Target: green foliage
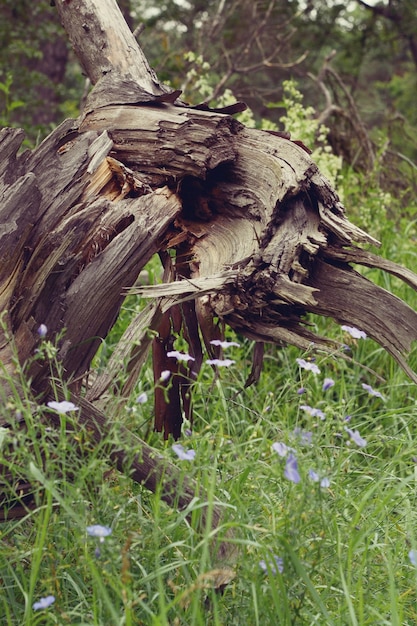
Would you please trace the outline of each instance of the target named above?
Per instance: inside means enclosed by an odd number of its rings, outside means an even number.
[[[31,145],[35,144],[61,122],[67,113],[78,115],[79,104],[83,86],[83,81],[79,67],[69,53],[69,44],[61,26],[55,9],[50,4],[49,0],[44,0],[34,3],[29,0],[4,0],[0,5],[0,82],[7,87],[7,102],[4,93],[0,93],[0,110],[3,124],[23,127],[26,131]],[[19,107],[10,108],[9,104],[19,102]]]
[[[334,154],[331,147],[328,142],[327,137],[330,130],[324,125],[318,122],[314,108],[310,106],[304,106],[303,101],[303,97],[297,85],[294,81],[285,81],[283,84],[283,100],[278,106],[285,108],[286,114],[279,119],[286,129],[290,131],[293,138],[300,140],[312,149],[312,153],[311,157],[318,166],[322,174],[327,177],[333,186],[337,188],[337,181],[342,165],[342,159]]]
[[[398,255],[405,254],[410,246],[414,247],[415,218],[417,213],[417,203],[413,200],[406,205],[404,199],[411,195],[409,188],[392,190],[392,192],[384,188],[381,184],[386,175],[386,164],[384,151],[382,150],[377,155],[373,169],[365,173],[356,171],[350,167],[345,167],[338,179],[337,191],[347,209],[349,218],[364,230],[370,233],[378,240],[387,242],[390,247],[392,241],[396,241],[396,246],[401,248]],[[409,232],[406,238],[393,240],[391,235],[393,230],[398,233],[405,231]],[[387,249],[385,253],[391,260],[396,260],[397,255]]]
[[[177,512],[125,476],[112,470],[107,461],[108,445],[118,443],[117,423],[123,423],[144,436],[152,420],[152,372],[146,368],[125,409],[115,409],[115,426],[101,446],[93,445],[88,430],[77,426],[77,411],[62,415],[60,428],[52,431],[44,418],[49,408],[32,396],[23,370],[18,381],[24,392],[16,393],[1,405],[1,416],[12,424],[17,414],[24,416],[26,430],[0,430],[1,451],[11,476],[2,489],[12,494],[18,481],[31,481],[37,508],[22,520],[1,524],[0,569],[2,584],[0,611],[7,626],[46,624],[98,625],[117,624],[242,624],[336,624],[409,624],[416,622],[416,571],[407,554],[417,548],[415,473],[416,406],[414,387],[381,348],[368,339],[354,339],[329,321],[313,318],[316,329],[349,345],[351,361],[343,359],[344,350],[330,355],[301,354],[296,348],[267,347],[264,369],[259,385],[243,388],[251,366],[251,343],[234,336],[242,346],[229,348],[226,355],[237,362],[229,368],[222,368],[218,376],[205,364],[194,388],[194,424],[191,436],[185,432],[180,443],[196,452],[195,461],[179,461],[168,442],[153,434],[149,437],[157,453],[165,455],[206,491],[205,501],[194,500],[186,511]],[[224,508],[224,520],[215,534],[209,527],[195,530],[202,506],[212,507],[215,498]],[[285,478],[286,457],[281,457],[272,446],[278,442],[290,447],[297,458],[300,483]],[[213,549],[220,539],[232,542],[237,550],[235,563],[219,563]],[[221,596],[213,591],[210,580],[227,572],[231,564],[237,572]],[[36,356],[56,369],[54,345],[42,338]],[[93,523],[108,526],[113,532],[102,543],[85,531]],[[35,612],[31,605],[47,595],[55,596],[54,605]],[[300,368],[295,360],[300,356],[320,367],[319,374]],[[120,318],[121,327],[127,324],[136,305],[130,302]],[[358,430],[367,445],[360,447],[345,429]],[[361,383],[368,383],[384,397],[370,396]],[[135,399],[145,389],[149,401],[139,405]],[[310,470],[331,484],[312,481]],[[333,378],[334,385],[323,391],[324,378]],[[277,571],[275,556],[283,559],[283,572]],[[402,239],[391,231],[392,247]],[[311,416],[305,405],[323,412]],[[82,448],[82,459],[75,451],[76,445]]]
[[[205,61],[201,55],[196,55],[194,52],[190,51],[184,54],[184,60],[191,65],[186,76],[188,91],[191,95],[192,90],[193,103],[197,104],[200,101],[206,101],[212,95],[213,89],[213,76],[210,75],[210,65]]]
[[[417,91],[417,81],[416,68],[410,64],[400,75],[396,74],[392,76],[386,81],[377,81],[375,84],[376,92],[382,100],[385,106],[387,113],[388,129],[387,133],[390,139],[393,148],[415,162],[417,159],[417,147],[415,141],[412,139],[415,135],[417,127],[417,113],[415,107],[415,95]]]
[[[4,82],[0,82],[0,92],[2,96],[3,103],[0,109],[0,126],[8,126],[11,122],[11,115],[13,111],[24,105],[23,101],[13,99],[12,91],[11,86],[12,88],[13,78],[9,72],[6,77]]]

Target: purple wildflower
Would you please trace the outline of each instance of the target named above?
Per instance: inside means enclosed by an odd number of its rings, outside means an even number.
[[[160,375],[160,377],[159,381],[161,382],[165,382],[169,379],[171,375],[171,371],[169,370],[163,370]]]
[[[60,414],[65,414],[70,411],[79,410],[79,406],[78,408],[74,403],[67,401],[56,402],[58,401],[51,401],[47,403],[47,406],[55,411]]]
[[[417,550],[413,549],[411,550],[410,550],[408,554],[409,558],[410,561],[413,566],[417,566]]]
[[[195,450],[190,449],[188,450],[184,448],[181,444],[173,444],[172,447],[173,450],[177,455],[180,460],[194,460],[196,454]]]
[[[314,362],[305,360],[306,359],[301,358],[297,358],[296,361],[300,368],[310,371],[311,371],[316,374],[320,374],[320,370],[319,368]]]
[[[325,414],[319,409],[318,408],[314,408],[308,405],[300,405],[300,409],[304,410],[306,412],[311,416],[314,417],[318,417],[322,420],[326,419],[325,418]]]
[[[101,543],[103,543],[106,537],[112,534],[112,529],[109,527],[104,526],[97,524],[96,525],[92,525],[87,527],[86,530],[87,530],[87,534],[94,537],[98,537]]]
[[[292,482],[296,483],[296,484],[300,482],[301,478],[298,471],[298,462],[296,457],[292,452],[288,456],[284,472],[285,477]]]
[[[310,469],[308,473],[309,477],[313,482],[317,482],[320,480],[319,476],[314,470]]]
[[[370,395],[381,398],[383,401],[384,399],[384,398],[382,394],[378,391],[372,388],[372,386],[364,383],[362,383],[362,388],[368,392],[369,394]]]
[[[310,469],[308,473],[310,479],[314,482],[319,482],[321,488],[328,488],[330,485],[330,479],[326,477],[320,479],[320,477],[314,470]]]
[[[148,398],[146,392],[142,392],[136,399],[136,402],[139,404],[143,404],[147,402]]]
[[[353,431],[353,430],[346,427],[345,428],[346,432],[350,435],[351,439],[360,447],[364,447],[367,445],[367,441],[363,438],[360,435],[358,430]]]
[[[170,357],[175,358],[179,361],[183,361],[188,362],[189,360],[193,361],[196,359],[190,355],[186,353],[183,353],[179,351],[175,350],[167,352],[167,357]]]
[[[45,609],[52,605],[55,601],[55,597],[52,595],[48,595],[48,596],[41,598],[36,602],[32,605],[33,610],[40,610]]]
[[[307,391],[305,387],[302,387],[298,389],[297,392],[298,395],[302,395],[303,394],[307,392],[305,391]]]
[[[42,338],[44,338],[46,335],[48,331],[47,326],[44,324],[40,324],[40,325],[37,330],[38,335]]]
[[[235,346],[236,347],[240,347],[240,344],[236,342],[232,341],[224,341],[217,339],[210,341],[210,344],[216,346],[226,349],[229,347]]]
[[[328,378],[326,377],[323,382],[322,389],[322,391],[326,391],[332,387],[334,386],[335,382],[332,378]]]
[[[292,433],[294,437],[299,438],[300,442],[306,444],[311,444],[312,442],[312,432],[308,431],[306,431],[303,429],[299,427],[295,427]]]
[[[276,442],[272,444],[272,449],[281,457],[285,457],[290,449],[285,443],[280,442]]]
[[[352,337],[356,339],[366,339],[367,337],[366,333],[364,331],[360,330],[355,327],[347,326],[348,325],[343,325],[342,324],[341,329],[348,333]]]
[[[235,363],[235,361],[230,359],[209,359],[205,362],[209,365],[214,365],[220,367],[228,367]]]
[[[284,568],[283,558],[276,556],[278,555],[274,555],[269,559],[267,561],[263,560],[259,561],[259,565],[266,574],[269,570],[274,576],[278,572],[283,574]]]

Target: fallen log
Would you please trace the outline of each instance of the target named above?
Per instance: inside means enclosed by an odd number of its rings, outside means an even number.
[[[417,314],[405,304],[353,270],[352,263],[390,272],[416,288],[417,278],[412,272],[359,248],[357,244],[377,244],[375,239],[349,222],[340,201],[303,146],[286,137],[246,128],[226,111],[187,107],[177,93],[159,83],[112,0],[82,0],[56,3],[60,16],[85,70],[94,85],[81,119],[65,121],[34,150],[18,154],[23,132],[6,128],[0,132],[0,275],[0,358],[7,376],[14,376],[14,354],[22,364],[29,362],[37,346],[39,324],[46,325],[52,340],[56,337],[60,366],[82,417],[99,439],[105,435],[106,423],[98,407],[105,409],[104,396],[117,374],[117,361],[128,361],[129,379],[121,393],[131,392],[153,339],[147,330],[158,332],[162,349],[155,350],[155,378],[160,374],[176,332],[182,327],[196,363],[188,369],[171,365],[173,392],[168,405],[157,398],[157,425],[167,437],[180,435],[185,385],[188,390],[201,360],[203,345],[214,354],[210,341],[220,335],[214,317],[260,344],[266,342],[291,343],[303,348],[329,348],[328,338],[317,337],[305,323],[305,314],[312,311],[362,328],[392,354],[415,382],[417,377],[407,363],[407,354],[417,336]],[[156,301],[130,325],[106,371],[90,385],[85,382],[93,357],[114,324],[127,292],[146,293],[135,284],[142,269],[156,252],[164,260],[166,285],[147,290]],[[35,393],[48,397],[50,370],[34,360],[28,373]],[[135,477],[153,490],[166,474],[150,457]],[[193,488],[177,484],[174,469],[168,491],[184,489],[182,507],[194,497]],[[109,453],[118,468],[126,468],[115,449]],[[259,373],[261,352],[258,348],[253,378]]]

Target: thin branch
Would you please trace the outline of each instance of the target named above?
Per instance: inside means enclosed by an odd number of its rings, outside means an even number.
[[[325,59],[318,75],[316,76],[311,73],[306,74],[315,81],[320,88],[325,98],[326,105],[324,110],[319,117],[319,122],[323,124],[332,114],[336,114],[347,119],[355,131],[360,142],[361,148],[364,148],[372,168],[375,160],[375,155],[371,141],[361,118],[354,99],[343,81],[337,72],[331,67],[330,62],[335,57],[336,51],[332,51]],[[348,113],[341,106],[334,104],[332,95],[330,90],[326,84],[326,79],[330,79],[334,80],[346,98],[348,105]]]
[[[296,60],[288,63],[273,61],[282,49],[284,43],[288,42],[297,30],[293,29],[286,35],[282,35],[278,44],[270,54],[266,56],[263,48],[261,35],[265,28],[269,24],[272,12],[276,4],[275,0],[271,0],[265,13],[262,20],[255,27],[246,40],[235,53],[232,60],[226,53],[228,68],[213,90],[209,100],[214,100],[221,94],[223,89],[227,83],[234,74],[248,74],[263,69],[288,69],[296,66],[303,62],[310,52],[306,51],[299,56]],[[261,56],[261,60],[255,64],[243,66],[243,61],[250,56],[252,49],[255,44]],[[281,25],[281,31],[291,22],[291,18]],[[253,5],[254,14],[256,12],[256,5]],[[254,17],[254,23],[256,23],[255,16]]]
[[[266,68],[271,69],[271,68],[288,69],[295,67],[300,64],[306,59],[309,54],[309,51],[304,51],[297,60],[287,63],[274,63],[269,60],[276,54],[270,55],[269,59],[265,59],[257,64],[250,66],[243,67],[239,68],[235,68],[235,73],[250,73],[266,67]]]

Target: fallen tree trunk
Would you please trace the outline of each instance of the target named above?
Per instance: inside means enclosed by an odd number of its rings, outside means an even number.
[[[152,341],[147,329],[159,332],[160,348],[155,365],[156,379],[166,365],[174,327],[177,331],[185,317],[184,333],[195,361],[187,370],[177,364],[171,366],[173,394],[169,406],[157,399],[157,427],[178,437],[182,420],[181,383],[189,386],[202,360],[202,341],[213,355],[211,340],[219,335],[214,316],[257,342],[291,343],[304,348],[329,346],[328,339],[316,337],[302,321],[309,310],[362,328],[392,354],[412,378],[417,381],[405,358],[417,336],[417,314],[404,303],[352,270],[352,262],[389,271],[417,289],[417,276],[393,263],[359,249],[353,244],[378,242],[348,221],[338,198],[301,145],[274,133],[247,129],[228,113],[241,109],[241,104],[224,111],[187,107],[178,98],[179,94],[159,84],[112,0],[85,0],[56,3],[61,19],[94,86],[81,119],[65,121],[36,150],[17,156],[23,133],[7,128],[0,132],[0,292],[0,359],[8,376],[13,375],[15,349],[21,364],[29,360],[37,346],[39,324],[46,324],[51,337],[58,337],[58,358],[73,393],[85,393],[88,401],[99,404],[116,376],[117,363],[126,358],[130,375],[122,394],[131,391]],[[134,286],[141,269],[157,251],[163,256],[168,284],[146,291],[156,299],[130,326],[106,372],[87,387],[82,384],[98,346],[114,324],[127,291],[146,292]],[[29,372],[35,392],[49,394],[48,369],[35,361]],[[152,490],[162,475],[159,465],[149,463],[150,480],[138,475]],[[185,502],[192,498],[193,486],[186,489]],[[93,413],[84,404],[86,421]],[[113,455],[119,469],[124,463]]]

